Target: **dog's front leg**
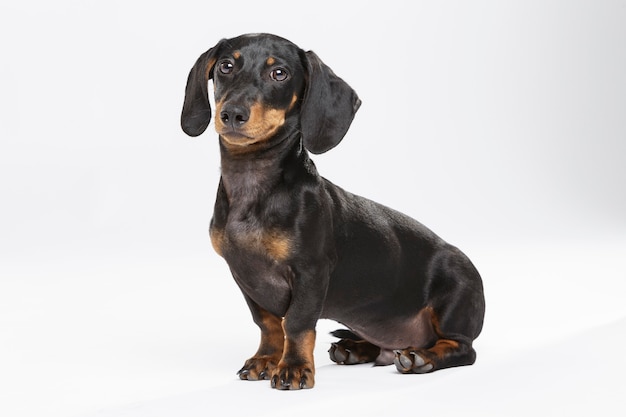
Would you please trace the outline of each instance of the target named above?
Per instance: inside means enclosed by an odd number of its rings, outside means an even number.
[[[272,388],[284,390],[288,390],[312,388],[315,382],[314,378],[315,372],[313,352],[315,343],[315,328],[296,332],[286,331],[288,321],[284,319],[283,326],[286,332],[283,355],[273,373],[271,384]]]
[[[290,304],[282,323],[282,327],[285,335],[283,355],[272,375],[271,384],[273,388],[284,390],[292,390],[313,388],[315,381],[314,350],[316,333],[315,327],[321,313],[328,283],[328,269],[321,267],[319,271],[304,273],[295,273],[292,285],[292,296]]]
[[[260,307],[249,298],[245,297],[249,305],[255,322],[261,330],[261,338],[258,350],[253,356],[249,358],[238,372],[240,379],[253,381],[271,379],[271,387],[286,390],[312,388],[315,382],[314,377],[315,371],[313,354],[315,343],[315,325],[322,307],[316,303],[309,303],[313,309],[312,315],[305,312],[309,309],[299,303],[292,303],[284,319],[270,313]]]
[[[250,358],[245,363],[238,373],[240,379],[249,380],[265,380],[270,379],[283,355],[284,343],[285,338],[282,326],[282,318],[276,316],[263,309],[254,302],[249,297],[245,296],[253,317],[254,322],[258,325],[261,331],[261,339],[259,347],[256,353]]]

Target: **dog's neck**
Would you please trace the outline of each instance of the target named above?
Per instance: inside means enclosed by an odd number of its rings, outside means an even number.
[[[221,139],[220,142],[222,183],[230,200],[252,200],[263,194],[270,193],[272,189],[280,183],[289,181],[289,177],[297,171],[305,169],[316,176],[316,171],[314,166],[302,144],[300,132],[295,132],[283,140],[269,145],[259,146],[254,149],[234,149],[227,147]]]

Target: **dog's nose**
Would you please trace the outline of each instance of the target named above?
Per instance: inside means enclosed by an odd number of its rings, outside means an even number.
[[[249,111],[246,107],[232,105],[234,106],[223,107],[220,116],[222,121],[225,125],[229,125],[235,128],[240,127],[248,121],[249,117]]]

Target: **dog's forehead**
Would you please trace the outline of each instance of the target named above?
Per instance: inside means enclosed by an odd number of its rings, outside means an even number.
[[[297,58],[299,49],[295,44],[287,40],[274,35],[260,34],[253,34],[251,35],[244,35],[228,40],[225,44],[227,47],[224,52],[234,55],[237,58],[242,57],[263,60],[270,58],[281,60],[293,60]]]

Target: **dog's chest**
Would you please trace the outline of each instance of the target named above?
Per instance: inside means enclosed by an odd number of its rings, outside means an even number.
[[[291,295],[291,281],[293,274],[288,262],[292,249],[292,241],[286,233],[277,228],[265,228],[238,221],[230,221],[222,228],[212,226],[210,230],[211,241],[215,249],[227,262],[235,280],[242,290],[258,304],[275,315],[281,316],[285,314]]]
[[[296,255],[298,246],[293,225],[298,209],[294,207],[294,190],[282,182],[282,175],[260,175],[259,173],[246,175],[241,172],[223,172],[210,229],[211,241],[216,252],[226,260],[236,281],[244,292],[267,310],[279,315],[284,313],[290,300],[293,271],[290,265]]]
[[[222,176],[222,183],[219,190],[210,232],[213,245],[218,253],[231,263],[231,258],[240,258],[244,255],[248,256],[258,256],[275,263],[283,262],[291,256],[294,245],[290,225],[294,211],[290,194],[280,180],[281,174],[267,175],[254,174],[243,171],[240,173]]]
[[[256,257],[260,257],[272,262],[277,263],[282,262],[288,259],[292,250],[292,240],[287,233],[276,227],[262,227],[244,222],[238,221],[233,221],[226,224],[224,228],[214,227],[211,228],[210,233],[212,243],[217,253],[228,261],[233,258]]]

